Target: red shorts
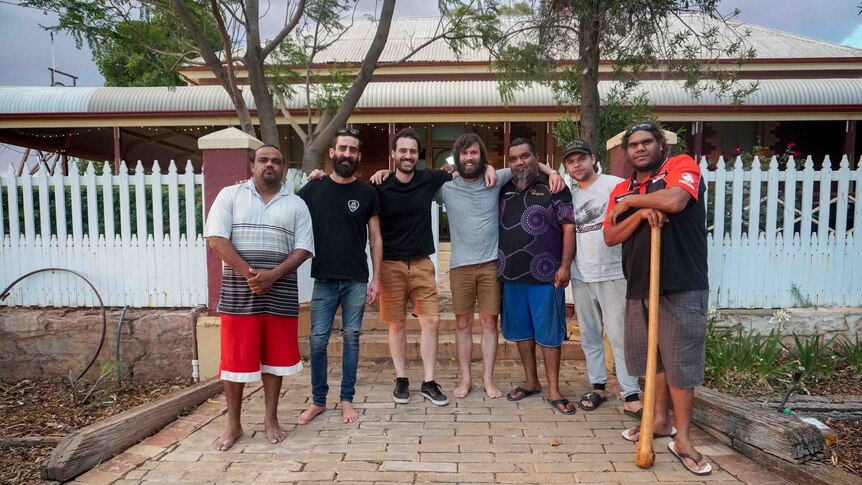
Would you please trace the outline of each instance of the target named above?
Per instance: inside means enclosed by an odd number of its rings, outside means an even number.
[[[267,314],[249,315],[232,315],[220,314],[221,356],[219,374],[221,380],[236,382],[253,382],[261,380],[261,372],[281,376],[295,375],[303,370],[300,356],[297,333],[298,319]]]

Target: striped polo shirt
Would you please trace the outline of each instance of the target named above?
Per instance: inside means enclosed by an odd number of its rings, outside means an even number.
[[[229,239],[240,255],[252,268],[270,270],[282,263],[294,249],[305,249],[314,255],[314,244],[311,218],[305,202],[283,184],[279,193],[265,204],[255,187],[251,178],[245,182],[221,189],[208,214],[204,237],[217,236]],[[233,315],[249,315],[266,313],[286,317],[298,317],[297,273],[291,273],[276,281],[270,292],[264,295],[256,295],[251,291],[245,278],[224,263],[218,312]]]

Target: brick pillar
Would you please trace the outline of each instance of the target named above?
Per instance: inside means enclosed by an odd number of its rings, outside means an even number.
[[[222,188],[229,186],[248,179],[251,175],[249,162],[255,150],[263,144],[261,141],[235,128],[228,128],[204,136],[198,139],[198,146],[202,153],[204,182],[203,187],[205,216],[207,215],[216,197]],[[207,246],[207,269],[208,307],[210,315],[215,315],[219,297],[222,273],[222,263]]]

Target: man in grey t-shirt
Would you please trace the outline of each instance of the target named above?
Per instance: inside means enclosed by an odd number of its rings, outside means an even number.
[[[456,169],[461,176],[442,185],[439,195],[447,210],[451,237],[450,284],[454,311],[456,315],[456,342],[462,379],[453,393],[455,397],[462,398],[468,395],[472,386],[471,366],[472,348],[472,330],[475,306],[478,301],[480,323],[482,328],[481,345],[484,369],[483,382],[486,395],[493,399],[501,397],[502,393],[492,380],[498,339],[497,318],[500,312],[500,285],[497,275],[496,263],[498,255],[499,216],[498,211],[499,189],[512,179],[511,169],[498,170],[496,184],[490,187],[486,186],[484,176],[487,165],[487,150],[481,138],[474,133],[467,133],[456,139],[453,148]],[[552,190],[557,193],[565,187],[562,178],[546,165],[540,163],[540,170],[551,177]]]
[[[563,159],[566,172],[577,182],[578,187],[572,190],[574,206],[577,250],[571,269],[573,293],[581,338],[581,343],[586,359],[589,378],[593,389],[582,396],[578,406],[583,410],[592,411],[608,398],[605,389],[607,381],[603,336],[603,330],[607,333],[613,352],[617,378],[621,386],[625,414],[639,418],[642,406],[639,400],[640,389],[636,378],[627,373],[624,355],[624,319],[626,284],[622,268],[620,245],[609,247],[605,244],[602,230],[611,191],[623,179],[610,175],[598,174],[596,160],[590,146],[582,140],[574,140],[565,147]]]

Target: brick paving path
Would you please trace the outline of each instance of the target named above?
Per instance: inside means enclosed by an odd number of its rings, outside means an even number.
[[[195,483],[386,483],[616,483],[655,482],[698,483],[717,481],[774,484],[786,482],[697,429],[693,432],[698,446],[713,464],[714,472],[706,478],[688,473],[667,451],[668,438],[655,440],[656,457],[653,469],[641,470],[634,463],[636,446],[621,439],[620,431],[638,422],[621,414],[622,402],[612,398],[595,412],[564,416],[553,412],[540,397],[530,397],[518,403],[486,398],[481,387],[481,365],[474,362],[474,391],[461,401],[450,396],[456,382],[457,366],[452,360],[440,365],[437,379],[451,399],[449,406],[437,407],[422,399],[418,392],[422,369],[417,362],[410,365],[411,401],[406,406],[392,403],[393,372],[388,361],[362,363],[359,373],[355,403],[361,414],[359,421],[345,426],[334,401],[329,404],[330,409],[306,426],[297,426],[295,417],[308,406],[310,394],[310,372],[285,379],[279,413],[289,437],[277,446],[269,444],[262,432],[263,394],[259,386],[248,386],[242,417],[245,434],[229,452],[214,452],[210,446],[225,424],[223,397],[214,399],[133,448],[78,478],[76,483],[116,484]],[[588,387],[582,362],[564,361],[561,388],[573,400]],[[497,383],[506,391],[521,381],[522,369],[515,361],[503,361],[497,366]],[[337,400],[340,371],[336,368],[330,375],[330,400]]]

